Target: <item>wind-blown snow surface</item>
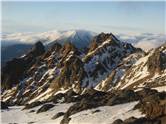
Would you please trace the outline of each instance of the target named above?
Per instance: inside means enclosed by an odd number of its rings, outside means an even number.
[[[121,40],[122,41],[124,41],[132,44],[136,47],[141,48],[146,51],[147,51],[153,48],[156,48],[161,45],[165,43],[166,41],[166,35],[164,34],[160,34],[144,33],[135,33],[131,34],[116,34],[117,38]]]
[[[23,106],[15,106],[9,108],[11,109],[7,110],[1,110],[2,123],[5,124],[11,123],[26,124],[29,122],[34,122],[36,124],[42,124],[40,123],[47,124],[59,124],[62,119],[62,117],[57,118],[56,120],[52,120],[51,118],[56,114],[59,112],[64,112],[73,104],[71,103],[69,104],[56,104],[56,106],[51,109],[47,112],[43,112],[43,113],[36,114],[36,112],[32,112],[30,114],[29,111],[34,110],[38,110],[41,106],[36,107],[28,110],[22,110]]]
[[[93,109],[86,110],[78,113],[71,116],[71,122],[70,120],[69,124],[109,124],[119,118],[123,120],[128,118],[132,116],[137,117],[141,117],[145,116],[143,115],[137,110],[132,110],[132,108],[139,102],[132,102],[130,103],[123,104],[112,106],[106,106],[100,107]],[[49,111],[37,114],[32,112],[33,113],[29,113],[30,110],[36,110],[41,106],[28,110],[24,110],[22,111],[23,106],[16,106],[12,107],[8,110],[3,110],[1,114],[2,114],[2,123],[6,124],[7,123],[17,123],[22,124],[30,122],[34,122],[35,124],[39,124],[43,123],[48,124],[60,124],[61,119],[62,121],[63,116],[58,118],[54,120],[51,119],[56,113],[61,112],[65,112],[72,104],[73,103],[69,104],[57,104],[56,106],[49,110]],[[99,110],[99,112],[94,112],[95,110]]]

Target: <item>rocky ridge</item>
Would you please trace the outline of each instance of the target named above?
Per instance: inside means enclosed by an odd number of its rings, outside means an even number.
[[[135,101],[139,101],[138,105],[134,109],[138,109],[147,116],[140,121],[136,118],[131,118],[127,121],[118,120],[113,123],[128,123],[133,120],[133,124],[146,122],[149,124],[155,119],[161,117],[165,117],[165,92],[161,93],[151,89],[154,88],[162,87],[166,86],[166,44],[159,47],[146,53],[142,50],[134,47],[130,44],[119,41],[112,33],[108,34],[102,33],[94,37],[86,51],[83,51],[77,48],[71,43],[66,43],[63,45],[56,43],[49,49],[46,52],[43,45],[39,42],[24,56],[14,59],[5,66],[2,72],[2,100],[8,105],[25,105],[25,109],[29,109],[40,105],[44,105],[39,112],[44,112],[55,106],[47,102],[52,102],[56,105],[58,103],[76,103],[68,109],[66,113],[63,113],[63,118],[60,124],[66,124],[70,122],[70,116],[81,111],[94,108],[101,106],[112,106]],[[150,111],[148,102],[152,103]],[[13,76],[16,72],[17,76]],[[154,101],[155,98],[158,102]]]

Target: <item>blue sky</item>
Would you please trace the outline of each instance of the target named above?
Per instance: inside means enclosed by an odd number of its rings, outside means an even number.
[[[165,25],[166,13],[166,6],[165,2],[2,2],[2,32],[36,32],[52,30],[59,30],[78,29],[82,29],[91,30],[97,32],[115,32],[119,33],[134,32],[162,33],[165,33],[164,29]]]

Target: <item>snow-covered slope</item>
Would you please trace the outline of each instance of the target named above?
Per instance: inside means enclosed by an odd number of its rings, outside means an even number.
[[[58,104],[53,108],[46,113],[36,114],[34,112],[30,112],[31,110],[38,111],[36,110],[42,106],[39,106],[29,110],[22,110],[24,106],[14,106],[9,108],[9,110],[3,110],[1,114],[2,114],[1,118],[2,120],[2,124],[14,123],[25,124],[29,123],[42,124],[40,123],[47,124],[60,124],[60,122],[62,118],[62,117],[59,118],[55,120],[51,119],[56,113],[60,112],[64,112],[73,104],[71,103],[69,104]]]

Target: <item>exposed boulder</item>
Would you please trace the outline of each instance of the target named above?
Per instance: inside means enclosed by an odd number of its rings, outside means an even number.
[[[8,105],[4,102],[1,101],[1,109],[8,109]]]
[[[59,118],[59,117],[64,115],[66,113],[62,112],[58,112],[57,114],[52,117],[52,119],[54,119]]]
[[[36,113],[46,112],[47,111],[55,106],[56,105],[50,104],[45,104],[39,108]]]

